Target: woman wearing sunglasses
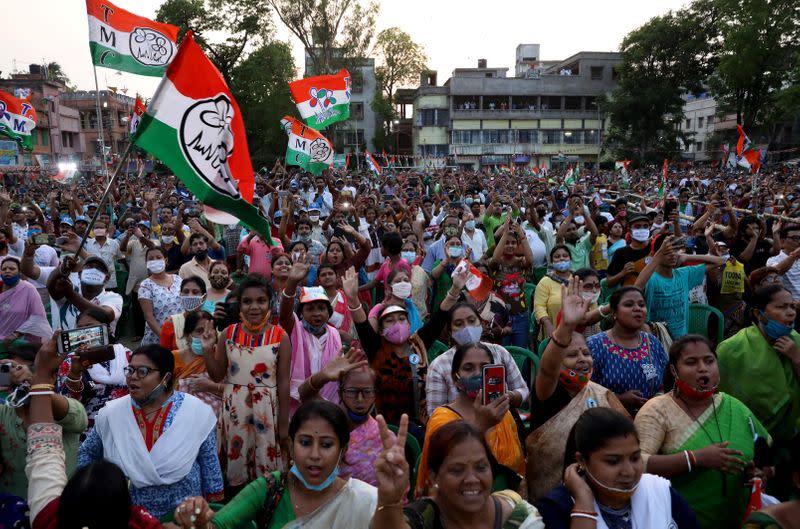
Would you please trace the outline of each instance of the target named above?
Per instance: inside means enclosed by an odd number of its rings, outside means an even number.
[[[158,345],[146,345],[134,351],[128,365],[124,370],[130,395],[108,402],[95,418],[95,427],[81,446],[78,458],[78,467],[105,459],[119,466],[129,480],[132,503],[144,507],[157,518],[174,511],[184,498],[202,495],[210,501],[219,501],[223,495],[223,480],[216,452],[216,416],[211,407],[194,396],[174,390],[174,358],[171,352]]]

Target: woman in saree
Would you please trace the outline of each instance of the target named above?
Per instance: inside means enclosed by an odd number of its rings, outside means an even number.
[[[743,529],[796,529],[800,520],[800,499],[794,499],[766,507],[749,515],[744,524]],[[800,486],[800,434],[797,434],[791,444],[791,454],[789,468],[792,475],[792,484],[795,492],[793,498],[799,498]]]
[[[675,380],[674,391],[653,398],[644,405],[635,418],[643,458],[648,472],[667,478],[695,511],[703,529],[740,527],[750,495],[749,480],[755,477],[767,477],[771,472],[756,468],[753,462],[757,441],[770,442],[769,434],[749,409],[737,399],[724,393],[715,393],[720,381],[720,373],[712,343],[707,338],[697,335],[686,335],[673,342],[670,351],[670,371]]]
[[[537,509],[511,490],[491,492],[494,475],[492,450],[487,446],[484,434],[465,421],[453,421],[441,427],[431,436],[426,462],[436,494],[432,497],[426,497],[403,506],[409,478],[409,467],[404,455],[404,449],[407,433],[408,417],[403,414],[396,440],[391,439],[384,418],[378,415],[384,449],[375,464],[378,481],[378,500],[371,526],[376,529],[427,529],[469,527],[491,527],[503,529],[544,529],[545,525]]]
[[[491,351],[483,344],[476,342],[462,345],[456,348],[452,364],[451,375],[458,392],[455,400],[434,410],[428,421],[416,486],[415,496],[420,497],[432,495],[429,481],[428,456],[431,436],[444,425],[454,421],[464,421],[470,424],[483,434],[492,454],[498,463],[521,475],[524,471],[525,460],[514,419],[510,411],[510,397],[508,392],[484,406],[481,391],[483,383],[483,366],[495,363]]]
[[[194,311],[187,314],[184,323],[184,341],[188,343],[189,347],[173,351],[175,359],[175,378],[178,390],[195,396],[213,408],[218,418],[222,407],[222,399],[224,384],[215,382],[208,375],[203,354],[202,336],[206,329],[207,323],[212,321],[212,316],[204,311]]]
[[[237,529],[257,520],[260,528],[268,529],[336,529],[367,528],[378,498],[374,487],[352,477],[345,479],[339,476],[339,464],[345,458],[350,435],[345,412],[334,404],[323,400],[315,400],[302,404],[292,418],[289,427],[293,465],[288,473],[275,472],[254,480],[217,513],[212,512],[204,498],[195,496],[186,500],[175,510],[175,521],[184,529]]]
[[[577,329],[583,325],[585,314],[592,301],[583,296],[583,284],[577,276],[573,276],[566,285],[561,286],[562,307],[560,320],[543,354],[532,393],[531,406],[531,431],[525,442],[527,454],[537,454],[527,459],[526,475],[528,487],[528,498],[538,499],[562,481],[564,465],[563,456],[569,432],[582,413],[590,407],[610,407],[626,414],[624,407],[613,392],[592,381],[593,361],[584,337]]]
[[[26,280],[21,279],[20,262],[16,257],[6,257],[0,265],[0,310],[4,316],[0,320],[0,350],[8,350],[12,342],[22,339],[28,341],[41,342],[49,338],[52,334],[52,329],[48,322],[43,304],[36,288]]]

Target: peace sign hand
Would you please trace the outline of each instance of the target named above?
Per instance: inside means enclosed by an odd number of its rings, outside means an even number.
[[[395,505],[401,503],[409,483],[409,467],[405,457],[404,449],[408,430],[408,416],[404,413],[401,418],[399,429],[396,439],[394,441],[382,415],[377,415],[377,421],[379,425],[381,440],[384,448],[375,461],[379,505]]]
[[[201,338],[202,348],[204,354],[212,354],[214,350],[217,340],[217,336],[216,332],[214,328],[214,322],[211,320],[206,320],[204,325],[203,332]]]

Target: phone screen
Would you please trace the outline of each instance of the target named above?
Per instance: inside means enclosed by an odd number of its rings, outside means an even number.
[[[487,365],[483,367],[483,403],[486,405],[500,397],[506,392],[505,385],[505,365]]]
[[[103,346],[108,344],[108,331],[106,325],[97,325],[95,326],[83,327],[60,332],[59,345],[59,355],[65,356],[76,351],[81,346],[86,344],[89,348]]]
[[[10,380],[10,373],[12,364],[8,362],[0,364],[0,387],[5,387],[10,386],[11,381]]]

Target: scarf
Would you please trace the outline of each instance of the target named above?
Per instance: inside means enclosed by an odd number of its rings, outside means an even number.
[[[93,381],[99,384],[114,386],[126,386],[126,380],[124,370],[128,365],[128,351],[123,344],[113,344],[115,358],[109,361],[94,364],[87,369],[87,373]]]
[[[669,480],[650,474],[642,474],[638,487],[631,500],[632,529],[668,529],[677,527],[672,517],[671,504],[670,484]],[[602,516],[598,516],[597,529],[609,529]],[[594,501],[594,510],[599,513],[600,509],[596,501]]]

